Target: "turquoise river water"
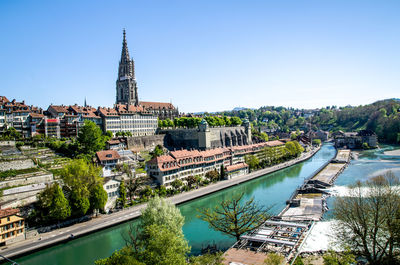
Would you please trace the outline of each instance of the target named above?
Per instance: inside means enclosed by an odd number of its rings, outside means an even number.
[[[273,206],[272,211],[276,214],[284,208],[286,201],[297,187],[303,183],[304,179],[310,176],[327,161],[335,155],[335,148],[330,144],[325,144],[318,153],[309,160],[279,171],[204,197],[179,205],[181,212],[185,216],[184,234],[192,249],[192,254],[198,254],[202,248],[209,244],[217,244],[219,248],[223,249],[227,248],[234,243],[234,239],[213,230],[203,221],[198,218],[197,209],[205,207],[213,207],[223,200],[231,198],[236,193],[245,193],[245,199],[253,197],[260,205]],[[135,224],[138,220],[134,220],[74,240],[69,242],[57,245],[17,259],[18,263],[22,265],[32,265],[55,264],[59,265],[76,264],[93,264],[95,260],[110,256],[112,252],[124,246],[123,234],[127,233],[131,224]],[[383,172],[387,168],[391,169],[397,176],[400,172],[400,157],[384,155],[384,151],[393,150],[394,146],[385,146],[381,149],[361,152],[358,160],[353,160],[349,166],[336,181],[336,185],[345,185],[353,183],[358,180],[363,180]],[[332,205],[332,199],[328,203]]]

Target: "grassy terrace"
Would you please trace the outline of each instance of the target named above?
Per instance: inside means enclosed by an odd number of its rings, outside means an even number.
[[[14,177],[18,175],[30,173],[34,173],[40,171],[40,169],[38,168],[30,168],[26,169],[16,170],[11,170],[0,172],[0,180],[5,180],[7,178]]]

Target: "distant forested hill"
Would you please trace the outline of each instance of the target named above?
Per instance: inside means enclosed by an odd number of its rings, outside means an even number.
[[[307,130],[311,125],[314,130],[321,129],[333,132],[338,130],[349,131],[357,131],[363,129],[371,129],[377,134],[381,142],[396,143],[400,143],[400,99],[387,99],[370,104],[356,107],[350,106],[338,108],[334,106],[328,107],[321,109],[309,110],[267,106],[256,109],[238,109],[231,111],[227,111],[214,114],[224,116],[237,116],[241,118],[247,118],[252,122],[253,126],[265,126],[269,128],[275,128],[281,131],[288,132],[298,129],[303,130]]]
[[[355,107],[345,107],[337,109],[322,109],[314,116],[310,120],[313,125],[325,130],[335,131],[339,130],[348,131],[356,131],[362,129],[371,129],[379,136],[380,141],[394,143],[398,143],[400,140],[400,102],[395,99],[376,101],[375,103],[367,105]]]

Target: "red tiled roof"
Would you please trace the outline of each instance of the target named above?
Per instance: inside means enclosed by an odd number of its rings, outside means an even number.
[[[0,105],[2,105],[10,101],[4,96],[0,96]]]
[[[239,163],[237,164],[226,166],[226,170],[227,172],[234,171],[239,169],[248,167],[249,166],[245,163]]]
[[[107,108],[99,107],[98,109],[99,113],[100,113],[105,116],[118,116],[118,113],[115,109],[111,108]]]
[[[31,112],[30,115],[32,118],[43,118],[44,116],[44,115],[39,113],[35,113]]]
[[[145,110],[143,106],[137,106],[125,104],[116,104],[115,106],[116,110],[120,113],[131,112],[144,112]]]
[[[7,208],[5,209],[0,209],[0,218],[6,217],[18,214],[20,212],[19,209]]]
[[[142,101],[138,104],[140,105],[147,109],[175,109],[175,108],[172,103],[156,102],[144,102]]]
[[[68,111],[68,110],[67,106],[59,105],[50,105],[49,108],[50,110],[50,108],[57,112],[58,113],[67,113]]]
[[[121,158],[117,151],[113,150],[103,150],[105,151],[100,151],[96,152],[96,155],[99,160],[100,161],[104,161],[120,159]]]
[[[265,142],[268,144],[266,145],[272,147],[277,146],[284,145],[284,143],[278,140],[273,140],[275,141],[271,141]]]

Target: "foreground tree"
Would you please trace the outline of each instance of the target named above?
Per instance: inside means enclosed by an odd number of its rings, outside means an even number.
[[[349,196],[337,198],[335,202],[334,215],[338,222],[336,229],[335,229],[338,241],[345,247],[350,247],[350,249],[361,254],[367,259],[370,264],[394,264],[399,253],[395,250],[399,242],[395,239],[398,236],[400,223],[397,217],[400,212],[400,194],[398,189],[393,186],[399,185],[399,180],[391,172],[387,172],[384,176],[379,176],[372,179],[363,184],[359,182],[350,190]]]
[[[204,221],[208,222],[210,227],[216,230],[234,237],[238,240],[240,240],[240,236],[259,227],[272,216],[269,213],[270,208],[267,208],[259,206],[254,202],[254,197],[245,202],[241,200],[244,198],[244,193],[240,194],[235,196],[230,200],[223,201],[221,205],[217,205],[214,209],[199,209],[200,217]]]
[[[42,221],[46,222],[59,221],[65,220],[67,218],[71,215],[71,209],[69,205],[68,201],[64,196],[63,192],[60,186],[56,183],[46,187],[38,196],[38,200],[36,204],[36,212],[38,215],[37,217]]]
[[[104,201],[104,192],[106,194],[102,186],[103,180],[100,176],[101,169],[98,167],[81,159],[77,159],[72,161],[64,167],[60,174],[64,184],[63,188],[71,205],[73,216],[81,216],[87,213],[90,208],[94,210],[98,209],[102,210],[102,206]]]
[[[176,207],[170,203],[156,196],[150,200],[146,208],[143,212],[139,225],[135,228],[131,227],[130,232],[124,236],[127,246],[123,249],[114,253],[110,258],[97,261],[96,264],[103,265],[116,264],[120,261],[129,264],[142,264],[151,265],[155,264],[168,265],[182,265],[187,264],[187,255],[191,250],[183,236],[182,227],[184,223],[184,218]]]

